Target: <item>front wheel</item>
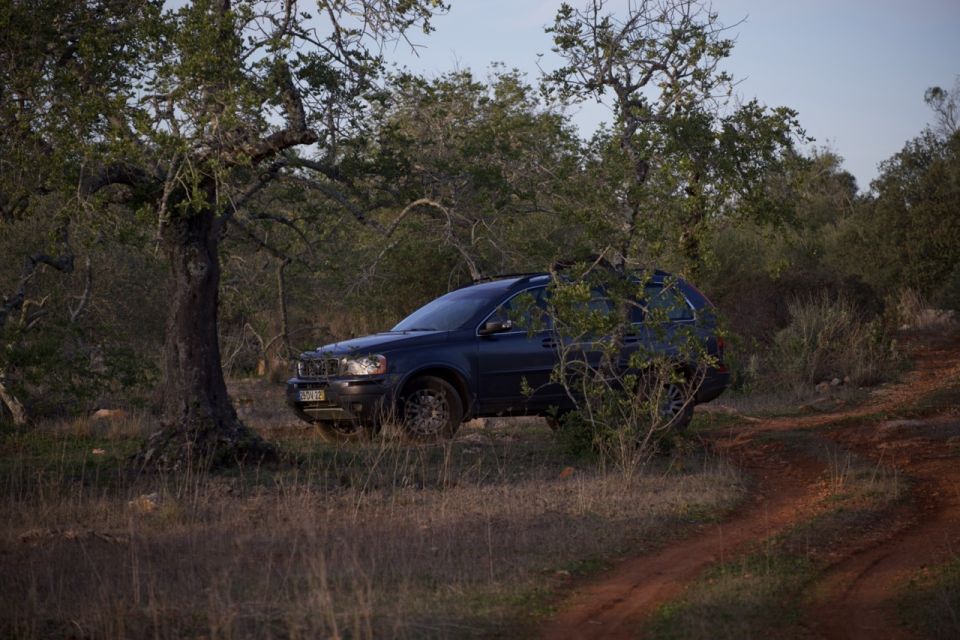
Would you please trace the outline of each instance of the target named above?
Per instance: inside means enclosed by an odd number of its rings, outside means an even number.
[[[431,441],[440,438],[452,438],[463,420],[463,404],[455,388],[443,379],[431,376],[422,376],[411,381],[404,389],[400,397],[399,411],[402,427],[407,436],[416,441]]]
[[[323,441],[331,443],[355,442],[367,438],[367,430],[359,422],[351,421],[317,421],[312,423],[317,433]]]

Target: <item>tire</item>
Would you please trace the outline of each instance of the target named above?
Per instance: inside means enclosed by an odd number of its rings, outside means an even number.
[[[443,379],[431,376],[421,376],[413,380],[405,386],[399,400],[399,419],[405,435],[412,440],[423,442],[452,438],[461,424],[464,412],[462,400],[455,388]]]
[[[366,438],[368,434],[364,426],[358,423],[350,421],[345,422],[327,421],[317,421],[312,423],[317,433],[322,440],[329,443],[335,443],[354,442],[362,440]]]
[[[680,431],[686,429],[692,420],[693,410],[693,399],[687,397],[684,384],[669,383],[663,389],[663,395],[660,406],[660,414],[665,424],[665,428]]]

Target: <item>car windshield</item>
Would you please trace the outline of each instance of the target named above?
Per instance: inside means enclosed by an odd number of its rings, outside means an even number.
[[[432,301],[412,313],[395,326],[391,331],[450,331],[462,328],[473,317],[485,308],[489,308],[503,293],[502,287],[493,287],[481,285],[454,291]]]

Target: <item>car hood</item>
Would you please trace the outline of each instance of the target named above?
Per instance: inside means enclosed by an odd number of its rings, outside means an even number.
[[[407,332],[387,332],[370,335],[320,346],[314,351],[306,352],[304,356],[317,355],[341,355],[373,353],[413,346],[422,346],[442,342],[447,339],[449,332],[445,331],[411,331]]]

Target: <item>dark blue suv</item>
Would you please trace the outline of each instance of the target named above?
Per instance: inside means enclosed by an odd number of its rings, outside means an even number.
[[[549,322],[536,329],[518,327],[513,319],[520,302],[546,309],[551,275],[541,274],[502,277],[469,285],[441,296],[409,315],[390,331],[330,344],[300,355],[295,376],[287,384],[287,400],[302,419],[316,425],[323,435],[332,441],[357,437],[387,420],[398,421],[410,437],[421,440],[452,436],[464,420],[482,416],[541,415],[550,418],[575,406],[562,385],[551,382],[551,374],[558,362],[557,339]],[[712,359],[692,397],[673,397],[663,410],[677,412],[675,426],[686,426],[694,404],[714,399],[728,386],[729,374],[723,363],[723,340],[717,335],[712,305],[695,287],[666,273],[656,272],[645,284],[647,298],[655,304],[662,289],[669,288],[681,303],[669,306],[667,328],[694,332]],[[627,342],[642,343],[648,349],[671,350],[669,337],[644,331],[643,317],[637,317]],[[697,364],[678,361],[678,368],[693,368]]]

